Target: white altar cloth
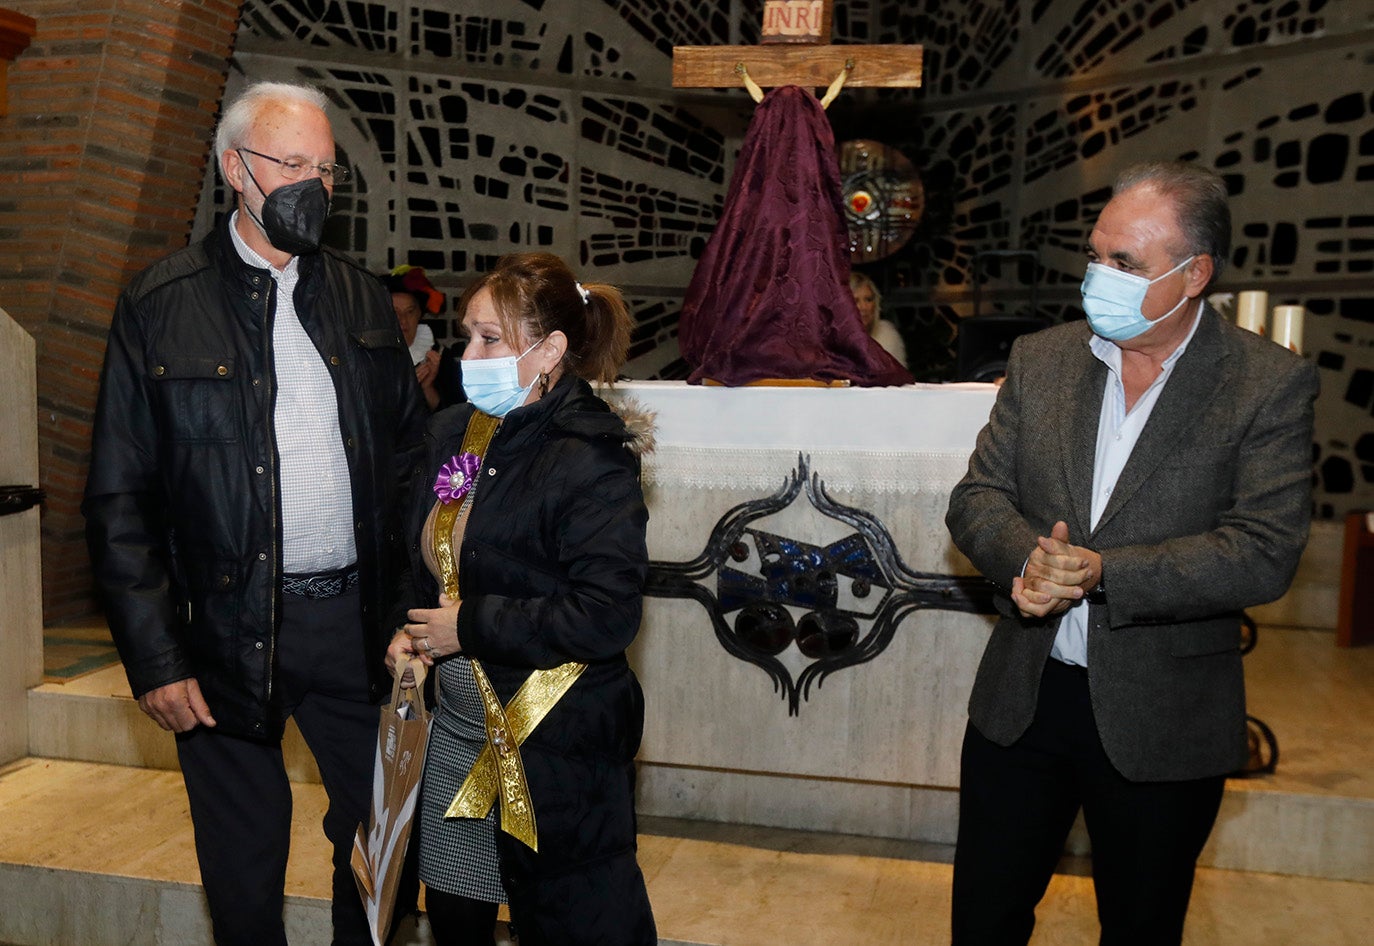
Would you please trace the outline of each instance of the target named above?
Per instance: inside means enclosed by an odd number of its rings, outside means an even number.
[[[614,389],[658,411],[657,428],[659,442],[677,446],[811,448],[821,443],[833,449],[958,451],[966,455],[972,450],[977,433],[987,418],[997,387],[983,383],[915,384],[897,388],[717,387],[666,381],[619,382]]]

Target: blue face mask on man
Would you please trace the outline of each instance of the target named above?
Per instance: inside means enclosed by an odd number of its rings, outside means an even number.
[[[479,410],[491,416],[502,418],[512,410],[524,403],[539,377],[534,378],[528,386],[520,386],[518,371],[518,362],[543,341],[534,343],[520,355],[462,361],[462,387],[469,402]]]
[[[1144,317],[1141,307],[1150,286],[1183,268],[1196,257],[1190,256],[1154,280],[1128,273],[1104,264],[1089,262],[1081,289],[1084,310],[1094,334],[1111,341],[1124,341],[1137,337],[1176,312],[1190,298],[1184,295],[1174,307],[1154,321]]]

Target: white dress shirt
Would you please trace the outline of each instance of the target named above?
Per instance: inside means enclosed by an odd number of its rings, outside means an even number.
[[[283,540],[283,572],[299,574],[334,571],[355,563],[357,557],[353,525],[351,481],[338,420],[338,405],[334,385],[323,358],[302,325],[294,307],[294,291],[299,277],[298,258],[293,256],[283,269],[276,269],[243,241],[237,230],[237,210],[229,226],[237,252],[247,264],[268,270],[276,284],[272,339],[272,360],[276,384],[273,430],[279,462],[280,504]]]

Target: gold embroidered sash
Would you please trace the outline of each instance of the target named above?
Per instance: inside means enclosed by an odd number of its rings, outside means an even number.
[[[587,667],[584,663],[569,662],[551,669],[533,671],[505,707],[478,660],[469,661],[484,710],[487,741],[444,817],[484,818],[499,797],[501,829],[537,851],[537,830],[535,816],[518,748]],[[457,551],[476,490],[476,479],[461,502],[440,504],[433,533],[433,551],[447,597],[457,602],[459,596]],[[498,419],[476,410],[471,417],[460,450],[483,457],[499,424]]]

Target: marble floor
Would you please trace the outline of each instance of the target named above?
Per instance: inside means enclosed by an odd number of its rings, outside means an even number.
[[[1358,797],[1374,801],[1374,647],[1336,648],[1332,632],[1286,628],[1261,628],[1256,649],[1245,658],[1248,713],[1261,719],[1274,730],[1280,745],[1279,766],[1273,775],[1240,783],[1256,791],[1301,791],[1321,795]]]
[[[43,629],[43,678],[45,682],[66,682],[118,663],[119,659],[107,626],[102,622],[54,626]]]
[[[640,856],[663,941],[682,944],[833,946],[837,944],[934,944],[948,941],[949,851],[919,844],[655,819],[642,824]],[[111,873],[171,885],[195,884],[197,877],[183,793],[177,773],[57,760],[28,759],[0,770],[0,864],[27,864],[48,871]],[[1199,872],[1185,943],[1248,946],[1351,946],[1366,943],[1374,921],[1374,885],[1205,869]],[[1097,938],[1090,879],[1063,872],[1053,879],[1032,943],[1041,946],[1091,943]],[[328,894],[327,853],[317,826],[325,804],[319,786],[300,785],[296,793],[297,819],[286,891],[293,897],[320,899]],[[0,903],[4,912],[44,908],[40,904]]]
[[[769,829],[705,830],[690,823],[679,838],[662,833],[671,825],[649,824],[641,841],[641,858],[662,933],[687,942],[811,946],[842,944],[935,944],[948,942],[950,874],[947,851],[931,852],[927,846],[853,839],[820,837]],[[1198,875],[1184,943],[1193,946],[1228,944],[1252,946],[1352,946],[1366,943],[1374,916],[1374,887],[1365,884],[1204,869]],[[1098,934],[1091,881],[1085,875],[1057,873],[1040,908],[1032,946],[1077,946],[1096,942]]]
[[[640,857],[664,943],[814,946],[947,943],[951,851],[946,847],[913,842],[663,819],[641,820]],[[0,912],[46,909],[44,904],[9,900],[20,870],[114,875],[193,891],[197,878],[184,793],[176,771],[30,757],[0,768]],[[1233,789],[1251,793],[1297,793],[1363,809],[1374,806],[1374,648],[1338,650],[1329,632],[1263,628],[1257,650],[1246,658],[1250,711],[1274,728],[1281,746],[1278,773],[1263,778],[1231,782]],[[1201,868],[1184,941],[1191,946],[1350,946],[1370,942],[1374,921],[1374,884],[1277,873]],[[1040,910],[1034,946],[1096,942],[1092,886],[1081,859],[1067,858]],[[289,895],[318,902],[327,892],[327,854],[318,826],[325,805],[318,785],[299,784],[296,790],[296,828],[288,877]],[[1374,836],[1353,836],[1331,841],[1374,850]],[[113,674],[99,674],[71,685],[76,691]],[[92,940],[17,940],[79,946]]]

